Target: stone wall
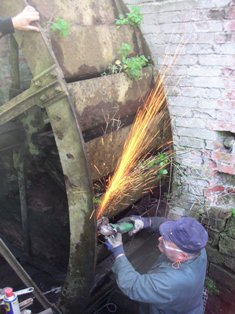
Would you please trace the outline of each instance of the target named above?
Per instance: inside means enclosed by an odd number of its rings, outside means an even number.
[[[200,0],[196,1],[166,0],[157,1],[125,0],[126,4],[139,6],[144,16],[142,30],[152,52],[155,63],[162,74],[167,67],[168,74],[165,80],[165,84],[168,95],[168,102],[172,123],[175,153],[173,191],[171,216],[179,216],[190,213],[198,217],[207,228],[209,232],[210,242],[207,249],[209,258],[208,275],[215,281],[220,292],[220,296],[209,296],[207,313],[234,313],[235,305],[233,298],[235,290],[235,237],[234,230],[235,218],[231,218],[231,213],[235,206],[235,127],[234,60],[235,46],[234,42],[235,34],[235,2],[230,0]],[[176,56],[174,61],[174,52]]]

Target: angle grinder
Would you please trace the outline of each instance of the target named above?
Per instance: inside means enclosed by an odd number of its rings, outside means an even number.
[[[98,234],[100,234],[104,236],[116,236],[118,232],[119,233],[123,234],[133,230],[134,228],[134,224],[130,222],[124,221],[119,221],[118,223],[114,224],[110,223],[108,218],[107,217],[103,217],[97,221],[97,226]]]

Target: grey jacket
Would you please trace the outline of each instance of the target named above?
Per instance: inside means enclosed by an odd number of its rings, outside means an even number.
[[[207,264],[207,258],[205,248],[197,258],[182,263],[180,269],[175,269],[172,267],[172,263],[165,255],[161,254],[151,270],[146,274],[142,275],[136,271],[125,256],[122,256],[116,259],[112,269],[116,276],[117,283],[119,287],[130,299],[144,303],[140,309],[140,313],[149,314],[203,314],[203,301],[202,297]]]

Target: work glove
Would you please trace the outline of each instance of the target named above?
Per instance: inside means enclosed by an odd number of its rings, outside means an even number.
[[[151,221],[149,217],[144,217],[136,215],[135,215],[121,219],[121,221],[124,221],[133,223],[134,227],[128,234],[131,236],[135,234],[141,230],[147,228],[149,228],[151,225]]]
[[[108,250],[111,251],[114,257],[115,258],[116,258],[120,255],[125,254],[122,241],[122,237],[121,233],[117,233],[114,237],[114,235],[109,236],[105,236],[105,244]]]

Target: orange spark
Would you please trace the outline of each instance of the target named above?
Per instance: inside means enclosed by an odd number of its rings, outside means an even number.
[[[153,147],[152,146],[157,137],[161,134],[159,126],[155,134],[151,131],[156,128],[156,124],[159,125],[166,113],[165,109],[166,105],[166,95],[163,86],[163,78],[159,76],[154,87],[150,92],[145,102],[144,107],[139,110],[124,145],[123,152],[119,160],[115,171],[112,177],[109,181],[106,192],[103,197],[100,205],[97,211],[97,219],[101,217],[104,212],[107,214],[110,210],[110,208],[114,209],[115,207],[124,197],[129,195],[129,191],[137,190],[142,184],[141,179],[142,179],[144,170],[137,167],[146,157]],[[153,180],[153,175],[151,179],[146,180],[147,182]]]

